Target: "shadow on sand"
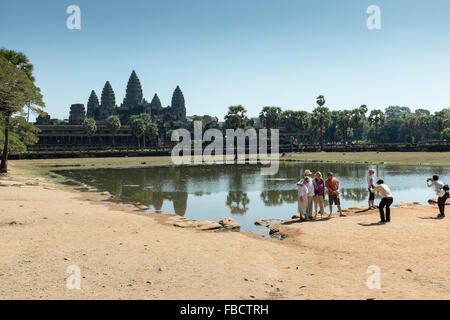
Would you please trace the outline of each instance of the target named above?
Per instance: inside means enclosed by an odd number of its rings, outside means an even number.
[[[360,225],[365,227],[376,226],[382,226],[386,224],[387,223],[378,222],[374,222],[376,223],[357,223]]]
[[[299,223],[304,223],[317,222],[321,222],[328,221],[334,218],[330,217],[324,217],[324,218],[309,220],[305,220],[293,219],[286,221],[280,223],[280,225],[289,225]]]

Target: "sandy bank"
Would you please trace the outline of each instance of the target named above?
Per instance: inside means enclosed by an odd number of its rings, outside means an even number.
[[[266,240],[245,233],[204,231],[177,228],[163,222],[165,217],[155,214],[144,214],[132,206],[123,206],[112,204],[99,194],[75,192],[68,187],[57,185],[42,178],[32,177],[26,172],[12,167],[12,175],[0,179],[0,230],[2,245],[0,249],[0,298],[49,299],[103,299],[107,298],[122,299],[371,299],[450,299],[450,218],[435,220],[437,208],[419,207],[393,209],[391,224],[380,226],[375,224],[379,219],[377,212],[322,221],[281,225],[280,230],[288,236],[285,240]],[[66,285],[66,268],[71,265],[79,266],[82,278],[80,290],[67,290]],[[382,274],[382,287],[378,290],[371,290],[366,287],[367,269],[370,265],[380,266]]]

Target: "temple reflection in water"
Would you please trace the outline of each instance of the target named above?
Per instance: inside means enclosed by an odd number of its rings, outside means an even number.
[[[341,200],[343,207],[366,205],[368,194],[366,180],[367,170],[373,166],[360,164],[296,163],[280,163],[279,173],[274,176],[261,176],[259,165],[216,165],[155,167],[145,168],[76,170],[59,172],[70,178],[109,192],[119,201],[148,205],[149,211],[159,211],[173,213],[193,219],[218,221],[227,216],[233,217],[241,226],[241,230],[255,231],[254,221],[266,218],[287,219],[297,211],[297,188],[296,184],[306,168],[312,171],[321,171],[325,176],[328,171],[334,172],[341,184]],[[450,178],[450,168],[399,166],[375,166],[376,177],[382,178],[389,184],[397,199],[410,202],[419,201],[424,203],[432,196],[424,185],[424,178],[438,173],[444,180]]]

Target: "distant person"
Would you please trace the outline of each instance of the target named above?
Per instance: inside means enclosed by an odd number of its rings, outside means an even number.
[[[366,178],[368,186],[369,194],[369,198],[368,202],[369,206],[368,210],[371,210],[376,209],[376,208],[374,204],[375,196],[375,192],[372,192],[373,189],[375,189],[374,176],[375,172],[372,168],[370,171],[369,169],[368,175]]]
[[[393,195],[389,187],[385,184],[383,180],[379,180],[377,181],[377,185],[374,189],[373,187],[374,192],[378,192],[381,194],[381,198],[382,198],[379,204],[380,219],[380,223],[390,222],[390,206],[392,205],[393,201]],[[384,209],[386,206],[386,214],[384,213]]]
[[[307,217],[308,193],[307,183],[309,182],[309,178],[307,177],[298,182],[297,184],[298,188],[298,212],[300,216],[300,220],[303,220],[304,217],[308,221]]]
[[[449,197],[449,187],[448,185],[444,185],[438,199],[438,205],[440,212],[437,217],[440,218],[444,218],[445,216],[445,210],[446,202]]]
[[[441,192],[445,184],[441,181],[439,180],[439,176],[435,175],[431,178],[427,179],[427,186],[431,188],[432,187],[434,187],[436,194],[437,195],[439,195]]]
[[[322,176],[322,172],[316,172],[315,175],[313,182],[315,190],[314,202],[315,208],[315,217],[317,217],[317,213],[320,212],[321,216],[323,216],[324,212],[324,208],[325,188],[325,182]],[[320,206],[320,210],[319,212],[318,210]]]
[[[341,207],[339,193],[340,195],[339,186],[339,182],[337,178],[335,178],[332,172],[328,172],[328,177],[325,183],[325,187],[326,186],[328,190],[329,202],[330,212],[328,217],[331,217],[333,204],[337,204],[336,205],[339,211],[341,217],[347,216],[343,214],[342,211]]]

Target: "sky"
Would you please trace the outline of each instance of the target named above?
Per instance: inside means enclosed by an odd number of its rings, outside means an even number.
[[[316,107],[315,100],[318,95],[324,95],[327,107],[333,110],[350,109],[365,104],[371,109],[383,109],[391,105],[409,106],[412,110],[423,107],[435,112],[450,105],[450,20],[448,16],[450,0],[419,1],[415,0],[307,0],[126,0],[55,0],[49,1],[0,0],[0,47],[24,52],[35,66],[36,84],[41,88],[48,113],[54,118],[68,118],[71,103],[86,103],[92,89],[100,96],[105,82],[109,80],[115,92],[117,104],[122,104],[128,79],[132,70],[136,70],[142,84],[145,98],[150,101],[157,92],[164,106],[170,105],[173,91],[178,84],[184,93],[188,115],[214,115],[222,119],[230,105],[240,104],[246,107],[249,116],[257,116],[263,106],[278,106],[284,109],[312,111]],[[376,4],[381,10],[381,30],[368,30],[366,23],[369,15],[366,8]],[[67,29],[66,22],[70,15],[65,11],[69,5],[78,5],[81,11],[81,29]]]

